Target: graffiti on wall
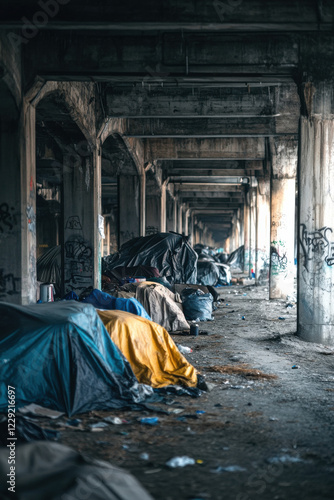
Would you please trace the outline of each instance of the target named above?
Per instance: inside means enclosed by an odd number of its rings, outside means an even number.
[[[82,227],[79,216],[72,216],[68,217],[65,228],[67,229],[74,230],[82,230]]]
[[[283,275],[281,274],[287,275],[288,261],[285,249],[285,242],[281,240],[275,240],[271,242],[271,253],[270,257],[271,267],[271,274],[274,275]]]
[[[20,293],[20,278],[16,278],[12,273],[5,274],[4,269],[0,269],[0,298],[5,298],[7,294],[8,295],[14,295]]]
[[[89,243],[84,238],[82,234],[82,225],[79,216],[72,216],[67,219],[65,229],[76,230],[76,232],[69,235],[65,243],[65,292],[73,291],[80,292],[93,285],[93,250]]]
[[[2,203],[0,206],[0,233],[4,233],[7,232],[12,231],[14,227],[17,223],[17,219],[15,213],[15,208],[13,207],[8,207],[10,206],[6,203]]]
[[[331,292],[334,285],[332,282],[331,269],[334,264],[334,241],[331,240],[331,235],[333,231],[330,227],[326,226],[312,231],[308,231],[305,224],[300,224],[300,252],[303,266],[302,277],[305,283],[310,290],[317,288],[324,292]]]
[[[303,259],[303,265],[307,271],[312,267],[313,271],[319,271],[325,262],[329,266],[334,265],[334,242],[329,239],[330,235],[333,231],[330,227],[325,226],[320,229],[310,232],[307,231],[305,224],[301,224],[301,228],[300,241]]]

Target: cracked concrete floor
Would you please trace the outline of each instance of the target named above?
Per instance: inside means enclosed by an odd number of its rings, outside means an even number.
[[[200,324],[200,328],[210,334],[196,337],[172,336],[177,343],[191,347],[194,351],[186,356],[205,376],[213,388],[198,399],[168,396],[170,405],[159,405],[169,411],[180,409],[180,413],[159,414],[159,425],[152,427],[141,425],[137,419],[143,416],[142,412],[97,412],[82,417],[84,426],[110,414],[124,418],[130,423],[122,425],[111,425],[101,432],[65,430],[61,432],[61,441],[91,456],[109,461],[131,471],[141,482],[156,500],[212,499],[216,500],[283,499],[334,499],[334,348],[304,342],[294,335],[296,328],[296,307],[286,307],[286,302],[267,300],[268,293],[265,288],[235,286],[220,289],[220,296],[226,300],[215,312],[215,321]],[[254,379],[241,375],[213,372],[209,368],[214,365],[240,366],[244,363],[268,374],[276,375],[277,379]],[[170,470],[164,465],[171,457],[186,455],[195,459],[195,465]],[[149,455],[148,461],[140,458],[142,452]],[[197,410],[206,412],[198,415]]]

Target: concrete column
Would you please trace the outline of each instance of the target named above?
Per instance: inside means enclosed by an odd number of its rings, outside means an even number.
[[[176,204],[175,197],[172,197],[171,195],[167,193],[166,208],[166,230],[167,232],[172,231],[176,231],[176,216],[175,212],[176,208]]]
[[[270,178],[268,177],[258,178],[257,205],[257,221],[256,244],[256,283],[260,285],[269,285],[270,251]]]
[[[120,175],[118,178],[118,192],[119,214],[119,247],[124,243],[129,240],[140,235],[141,206],[140,204],[141,196],[140,177],[136,175]]]
[[[271,188],[271,210],[270,261],[270,290],[269,295],[271,299],[286,299],[286,295],[293,294],[295,273],[294,258],[295,224],[295,203],[297,155],[297,144],[294,139],[282,138],[272,138],[271,143],[272,171]]]
[[[144,171],[140,176],[140,205],[139,209],[140,217],[140,236],[145,236],[146,234],[146,175]]]
[[[166,232],[167,220],[167,205],[166,207],[167,199],[167,192],[166,194],[167,187],[166,182],[163,182],[161,186],[161,191],[160,204],[161,206],[160,211],[161,215],[160,222],[160,231],[162,232]]]
[[[181,203],[179,201],[178,206],[178,227],[177,232],[181,234],[182,234],[183,228],[183,207]]]
[[[305,340],[334,346],[334,242],[333,229],[334,209],[333,199],[334,187],[334,117],[333,82],[325,83],[305,84],[302,89],[302,104],[303,114],[300,125],[299,152],[299,241],[298,264],[298,334]]]
[[[64,272],[64,294],[73,291],[78,295],[89,286],[96,287],[100,286],[100,271],[102,237],[99,228],[99,217],[101,213],[100,178],[100,157],[98,153],[83,155],[74,154],[65,154],[63,161],[64,165],[63,172],[64,240],[63,252]]]
[[[255,273],[256,267],[256,241],[257,219],[257,187],[252,187],[249,192],[250,196],[250,237],[249,239],[250,243],[249,248],[250,246],[249,253],[249,276],[252,277],[252,272]]]
[[[162,215],[162,211],[161,194],[159,190],[159,195],[151,195],[146,197],[146,235],[153,234],[161,231]]]
[[[36,179],[35,130],[35,108],[23,100],[20,116],[13,103],[13,108],[0,113],[0,245],[0,300],[20,304],[27,304],[36,302]],[[10,96],[6,96],[6,100],[10,100]]]
[[[250,270],[250,214],[250,194],[248,190],[245,197],[244,212],[244,273],[249,274]]]

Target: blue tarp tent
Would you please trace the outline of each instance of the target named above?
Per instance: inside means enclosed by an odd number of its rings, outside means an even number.
[[[89,303],[99,309],[112,310],[119,310],[126,311],[149,320],[151,320],[145,309],[139,301],[134,298],[124,299],[126,298],[117,298],[112,296],[97,289],[94,289],[89,296],[88,296],[82,301],[85,303]]]
[[[137,381],[128,362],[111,340],[93,305],[70,301],[64,302],[40,304],[28,306],[18,306],[0,302],[1,327],[0,332],[0,411],[7,411],[8,401],[8,385],[15,388],[16,408],[31,403],[66,412],[69,415],[94,410],[105,410],[116,408],[132,407],[139,398]]]

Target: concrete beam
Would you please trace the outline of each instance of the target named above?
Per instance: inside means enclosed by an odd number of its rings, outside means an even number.
[[[221,171],[230,170],[263,170],[263,161],[258,161],[226,160],[222,159],[205,160],[187,159],[165,162],[164,163],[164,168],[171,171],[175,169],[176,170],[188,170],[192,171],[201,170],[223,170]]]
[[[191,184],[180,184],[177,182],[174,183],[175,188],[175,192],[179,193],[181,196],[183,192],[184,193],[191,193],[193,192],[204,193],[208,192],[213,193],[217,192],[220,193],[226,192],[231,193],[244,193],[244,187],[240,185],[235,186],[227,185],[205,185],[199,184],[195,185]]]
[[[266,34],[240,34],[233,36],[219,33],[189,34],[182,37],[182,33],[165,33],[163,37],[158,33],[135,34],[70,31],[68,32],[39,31],[38,37],[33,37],[25,47],[25,65],[26,81],[32,81],[36,75],[52,80],[89,80],[93,77],[102,81],[115,82],[143,83],[147,85],[159,85],[164,82],[174,85],[184,82],[188,84],[213,83],[223,81],[233,87],[234,82],[249,85],[255,83],[260,86],[267,83],[276,85],[285,81],[291,82],[298,64],[299,47],[298,38],[293,36]]]
[[[280,87],[266,88],[230,88],[203,88],[157,87],[150,89],[144,84],[127,86],[109,86],[106,90],[107,114],[114,117],[151,118],[157,117],[162,118],[195,118],[200,116],[216,118],[221,117],[232,118],[245,117],[271,117],[277,114],[292,114],[295,110],[291,108],[297,93],[292,86],[288,86],[284,90]],[[279,98],[284,91],[284,99]]]
[[[265,143],[264,139],[258,138],[220,138],[212,139],[208,138],[204,139],[173,139],[168,138],[164,139],[144,139],[145,161],[152,161],[156,159],[182,159],[186,158],[199,159],[218,159],[222,158],[231,159],[258,160],[263,160],[265,157]]]
[[[272,136],[292,134],[298,134],[299,116],[298,114],[294,116],[260,117],[218,118],[134,118],[126,119],[125,131],[125,135],[130,137],[149,138],[180,137],[180,138],[209,136],[207,137],[257,137]]]
[[[236,198],[242,200],[244,197],[243,193],[236,192],[230,191],[228,192],[210,191],[204,193],[202,192],[195,192],[197,191],[192,192],[188,191],[190,192],[179,192],[179,198],[183,200],[184,201],[195,199],[203,199],[203,197],[211,199],[230,199],[231,197]]]
[[[39,29],[58,30],[73,30],[78,29],[105,30],[119,32],[130,31],[155,31],[159,30],[170,31],[224,31],[274,31],[319,30],[330,29],[328,25],[333,23],[333,13],[330,2],[321,2],[321,17],[313,3],[300,0],[291,1],[285,0],[271,0],[269,5],[265,5],[259,0],[248,0],[247,9],[241,0],[226,0],[214,3],[210,0],[201,0],[200,9],[196,1],[186,1],[166,0],[162,3],[151,0],[143,0],[137,4],[127,0],[112,4],[107,0],[102,0],[97,3],[84,3],[78,0],[73,0],[59,3],[56,17],[51,15],[47,26],[34,18],[35,12],[42,9],[32,0],[18,0],[12,3],[8,2],[2,10],[1,23],[11,27],[23,28],[21,18],[24,14],[30,20],[37,23]]]

